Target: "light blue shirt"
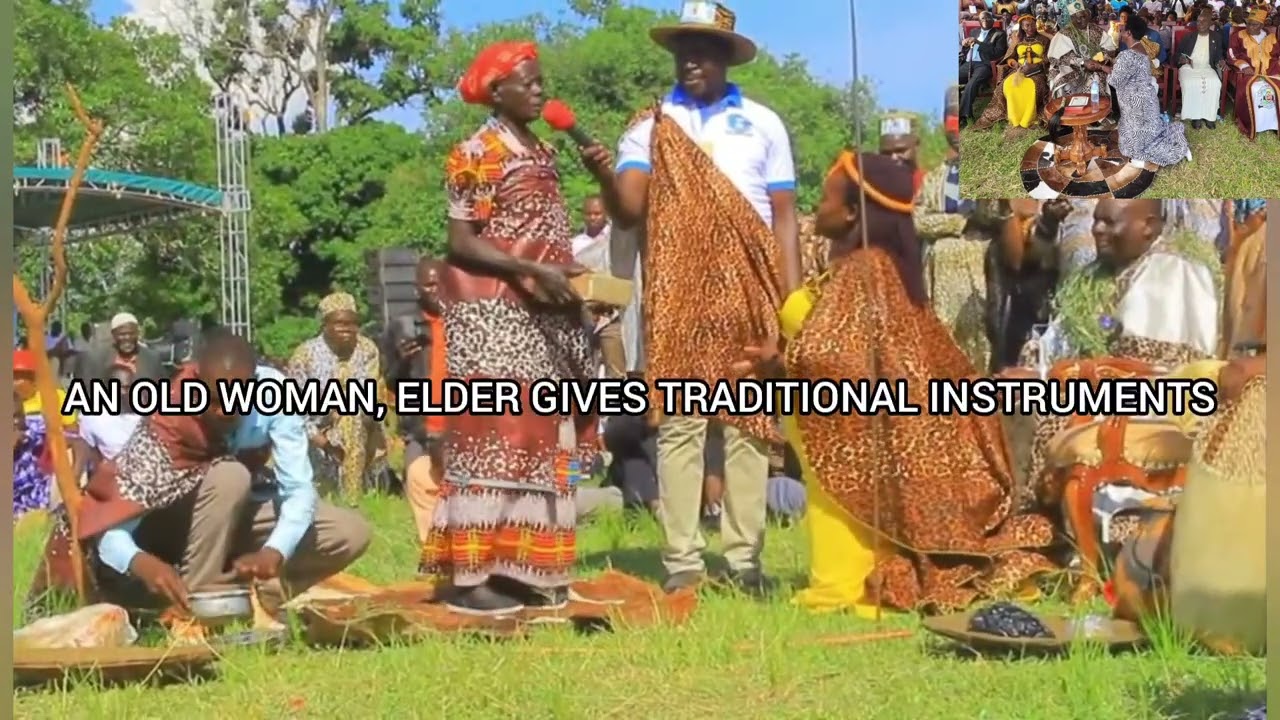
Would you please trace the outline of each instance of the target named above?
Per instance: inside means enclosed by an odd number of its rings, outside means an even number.
[[[980,29],[977,41],[971,48],[969,56],[969,61],[974,62],[982,62],[980,51],[979,43],[984,42],[989,34],[990,30],[984,29]]]
[[[712,105],[700,105],[678,86],[662,101],[662,113],[677,123],[685,133],[709,155],[716,166],[748,200],[768,226],[772,224],[771,192],[796,190],[796,181],[791,142],[781,118],[772,110],[743,96],[736,84],[728,83],[725,97]],[[654,127],[653,117],[638,123],[624,134],[619,144],[616,171],[638,170],[647,173],[651,171],[651,137]]]
[[[286,560],[290,558],[314,519],[318,496],[314,484],[304,417],[288,415],[264,415],[254,412],[240,420],[233,431],[229,443],[233,453],[270,446],[274,470],[274,483],[269,492],[254,492],[254,502],[275,502],[278,521],[263,547],[278,550]],[[106,565],[123,574],[127,574],[132,560],[141,551],[132,537],[142,518],[136,517],[103,533],[98,546],[99,557]],[[259,365],[255,374],[257,378],[271,378],[286,383],[285,376],[273,368]]]

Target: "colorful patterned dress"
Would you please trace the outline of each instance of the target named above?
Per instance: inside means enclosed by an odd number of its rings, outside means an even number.
[[[575,490],[570,463],[589,468],[596,454],[594,417],[543,417],[527,412],[520,415],[464,415],[452,417],[444,436],[444,481],[433,525],[422,552],[421,569],[424,574],[450,576],[455,587],[474,587],[496,574],[540,589],[567,586],[575,556]],[[448,376],[459,379],[513,379],[526,390],[535,379],[587,379],[599,364],[589,340],[580,307],[559,308],[535,305],[526,292],[502,279],[472,271],[451,259],[439,278],[446,337]],[[573,229],[560,189],[554,149],[542,142],[530,148],[495,117],[452,151],[446,164],[450,219],[475,223],[480,240],[517,257],[548,263],[571,263]]]
[[[54,493],[55,480],[52,471],[52,461],[47,448],[47,425],[43,416],[41,397],[37,394],[22,403],[25,430],[14,444],[14,465],[13,510],[15,520],[31,510],[47,510],[58,501]],[[74,415],[62,416],[62,431],[69,441],[78,435],[78,418]],[[61,404],[65,399],[65,391],[58,389],[58,400]]]
[[[990,362],[991,349],[985,326],[986,285],[984,264],[988,241],[985,237],[971,237],[964,234],[967,216],[949,207],[946,195],[946,180],[955,163],[947,162],[927,174],[915,206],[914,216],[917,235],[925,247],[925,276],[930,299],[935,312],[975,367],[986,369]]]
[[[14,466],[13,513],[15,520],[32,510],[47,509],[50,503],[51,483],[47,469],[41,461],[44,455],[46,442],[45,423],[43,417],[37,415],[24,418],[23,431],[14,446]]]

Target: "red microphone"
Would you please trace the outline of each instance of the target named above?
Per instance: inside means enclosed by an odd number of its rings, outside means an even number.
[[[579,147],[587,147],[597,143],[593,138],[576,126],[576,118],[570,107],[560,100],[552,99],[545,103],[542,112],[542,117],[547,124],[555,130],[568,134]]]

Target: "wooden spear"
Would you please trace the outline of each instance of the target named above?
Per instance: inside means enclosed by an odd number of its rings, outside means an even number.
[[[67,83],[66,89],[75,115],[86,131],[51,240],[50,254],[53,261],[53,281],[46,297],[37,303],[31,296],[18,274],[14,274],[13,287],[15,304],[27,328],[28,348],[34,356],[36,386],[42,402],[42,415],[46,424],[46,441],[51,452],[55,478],[67,512],[71,535],[70,549],[79,603],[83,605],[87,600],[85,584],[83,551],[78,541],[78,515],[81,499],[78,478],[74,477],[65,436],[62,431],[62,417],[56,382],[48,358],[45,337],[45,324],[65,289],[67,274],[65,238],[75,200],[94,151],[103,134],[104,126],[101,121],[89,118],[74,87]]]

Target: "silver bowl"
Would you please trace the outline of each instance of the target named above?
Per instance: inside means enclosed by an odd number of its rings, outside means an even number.
[[[191,593],[189,599],[192,614],[203,624],[207,626],[225,625],[240,620],[252,618],[253,610],[250,598],[250,589],[246,587],[232,588]]]

